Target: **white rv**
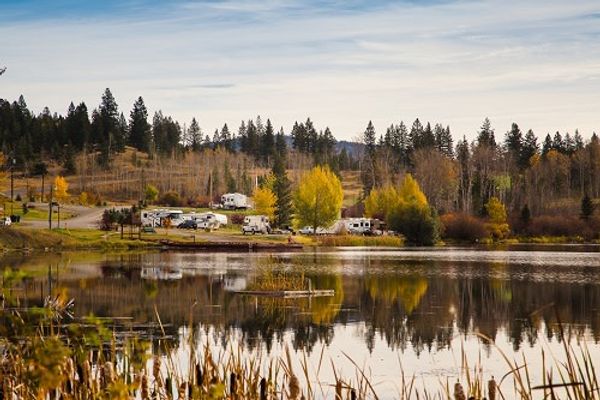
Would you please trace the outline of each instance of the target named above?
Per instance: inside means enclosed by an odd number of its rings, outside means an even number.
[[[365,234],[371,231],[372,225],[371,220],[367,218],[352,218],[344,220],[347,232],[353,234]]]
[[[242,234],[251,233],[253,234],[260,233],[266,234],[271,232],[271,228],[269,222],[269,217],[262,215],[254,215],[250,216],[246,216],[243,223],[242,228]]]
[[[239,193],[228,193],[221,196],[221,204],[222,208],[227,209],[247,209],[251,207],[248,201],[248,197],[246,195]]]
[[[164,222],[167,218],[171,220],[171,226],[176,226],[188,219],[192,219],[188,216],[190,215],[186,215],[180,210],[156,209],[151,211],[143,210],[141,214],[141,221],[143,226],[159,227],[163,226]]]

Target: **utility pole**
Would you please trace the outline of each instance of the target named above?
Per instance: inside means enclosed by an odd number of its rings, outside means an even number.
[[[11,217],[14,213],[14,168],[16,163],[16,159],[12,157],[10,161],[11,165],[10,169],[11,171]]]
[[[52,206],[53,198],[52,200],[53,192],[53,187],[51,184],[50,189],[50,193],[48,205],[49,209],[48,216],[48,220],[49,230],[52,230]]]

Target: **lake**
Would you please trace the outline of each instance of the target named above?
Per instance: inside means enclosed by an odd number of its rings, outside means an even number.
[[[453,383],[463,372],[463,355],[472,370],[478,363],[484,380],[494,376],[499,381],[510,369],[501,353],[521,364],[525,358],[530,366],[532,384],[541,384],[542,350],[561,359],[563,338],[574,345],[586,345],[595,360],[600,360],[600,254],[595,246],[518,246],[509,249],[459,248],[370,249],[352,248],[310,250],[292,253],[190,253],[168,252],[111,254],[68,253],[4,257],[0,266],[26,271],[29,277],[18,294],[24,305],[40,305],[49,292],[64,291],[75,300],[74,314],[116,318],[118,328],[155,342],[161,336],[157,313],[171,343],[170,356],[184,364],[189,344],[181,338],[190,322],[200,328],[194,344],[200,352],[206,344],[225,354],[233,349],[244,357],[262,356],[263,360],[284,356],[287,347],[295,356],[294,366],[299,369],[304,358],[314,373],[311,382],[322,385],[322,396],[331,398],[334,371],[350,382],[358,380],[357,365],[369,378],[380,399],[400,398],[401,375],[415,378],[418,387],[440,389],[443,382]],[[236,292],[250,288],[265,277],[291,277],[305,279],[313,289],[333,289],[332,297],[288,299],[243,295]],[[492,338],[494,346],[482,338]]]

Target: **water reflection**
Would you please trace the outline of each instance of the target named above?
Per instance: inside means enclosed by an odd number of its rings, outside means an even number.
[[[225,254],[155,253],[151,254],[95,255],[70,254],[56,256],[4,259],[2,265],[27,271],[30,276],[19,295],[26,304],[39,304],[47,293],[59,287],[66,289],[75,300],[76,314],[106,317],[131,317],[134,324],[144,325],[155,321],[155,308],[167,330],[176,341],[178,329],[193,320],[224,334],[241,331],[241,342],[248,349],[263,347],[270,350],[291,332],[290,344],[295,348],[311,352],[317,343],[343,346],[347,338],[336,337],[337,327],[361,325],[357,334],[368,351],[372,352],[379,337],[391,349],[405,350],[409,348],[416,354],[448,348],[456,336],[479,332],[492,338],[505,334],[516,352],[525,344],[535,346],[542,337],[556,339],[560,321],[567,333],[579,337],[589,331],[596,342],[600,337],[600,261],[596,254],[579,252],[486,252],[461,249],[447,251],[417,250],[402,252],[380,251],[356,251],[267,255],[261,254]],[[316,289],[334,289],[334,297],[293,299],[263,298],[239,295],[266,267],[288,274],[304,274]]]

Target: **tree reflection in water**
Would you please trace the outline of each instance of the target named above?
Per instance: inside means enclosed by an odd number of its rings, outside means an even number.
[[[104,256],[102,260],[68,260],[69,255],[52,258],[60,273],[48,279],[44,260],[24,259],[6,264],[26,271],[33,277],[19,294],[27,304],[39,304],[45,291],[62,287],[75,301],[77,314],[107,317],[131,317],[134,324],[142,325],[155,321],[155,307],[168,330],[175,336],[179,327],[188,323],[191,316],[195,322],[222,332],[224,343],[227,332],[241,331],[243,345],[250,350],[264,345],[268,351],[282,341],[286,333],[293,333],[291,345],[311,353],[316,343],[334,343],[335,327],[363,323],[362,337],[368,349],[373,350],[376,337],[381,336],[389,348],[403,350],[410,346],[416,353],[447,348],[456,334],[467,335],[476,331],[495,339],[500,331],[507,333],[514,349],[518,351],[524,343],[534,346],[544,334],[551,339],[557,338],[559,317],[567,334],[580,337],[588,330],[597,342],[600,337],[600,274],[597,268],[581,268],[582,279],[572,279],[569,268],[492,262],[433,260],[407,260],[390,256],[339,256],[334,253],[320,254],[277,255],[217,254],[213,255],[161,253],[112,256]],[[251,280],[265,263],[291,274],[303,274],[311,280],[314,289],[335,289],[335,296],[309,299],[256,298],[238,295],[232,289]],[[141,269],[148,268],[176,268],[182,272],[178,280],[142,279]],[[544,279],[540,269],[551,277]]]

